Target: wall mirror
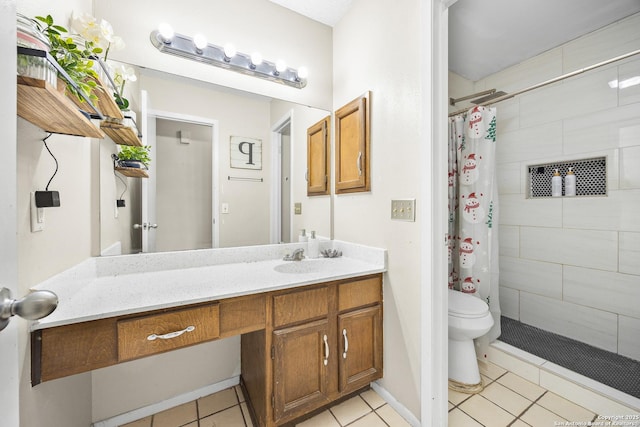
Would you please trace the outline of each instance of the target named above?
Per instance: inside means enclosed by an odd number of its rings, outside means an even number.
[[[307,196],[305,175],[307,166],[306,129],[331,114],[327,111],[145,68],[134,67],[138,76],[131,100],[137,123],[144,135],[143,142],[153,147],[149,179],[124,177],[113,169],[112,154],[118,153],[118,147],[108,138],[99,141],[100,183],[100,251],[102,255],[256,245],[297,241],[301,229],[314,230],[319,236],[331,238],[331,196]],[[116,207],[116,200],[124,200],[124,207]],[[294,212],[294,205],[300,203],[301,213]]]

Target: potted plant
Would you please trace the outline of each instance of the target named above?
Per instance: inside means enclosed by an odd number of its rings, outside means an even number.
[[[51,49],[50,53],[53,57],[74,82],[79,91],[83,92],[87,97],[93,101],[98,97],[92,92],[97,86],[97,82],[90,77],[96,78],[97,75],[93,68],[94,63],[90,56],[97,55],[102,52],[102,48],[94,46],[94,42],[83,40],[79,43],[70,35],[65,27],[55,24],[50,14],[45,17],[36,16],[36,19],[46,25],[41,31],[48,37],[51,45]],[[76,96],[81,103],[85,100],[82,97],[70,82],[66,82],[67,91]],[[85,44],[82,47],[80,43]]]
[[[120,151],[117,156],[117,162],[120,167],[139,168],[148,169],[149,164],[151,161],[149,154],[149,150],[152,146],[120,146]]]

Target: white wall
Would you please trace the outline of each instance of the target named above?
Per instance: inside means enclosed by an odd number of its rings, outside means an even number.
[[[610,89],[608,81],[640,76],[640,57],[636,56],[498,104],[498,171],[501,207],[501,257],[500,262],[501,306],[503,315],[640,361],[640,344],[637,339],[640,328],[640,270],[637,265],[640,258],[640,173],[640,85],[622,89]],[[544,53],[525,62],[476,82],[474,91],[493,88],[510,92],[640,48],[640,13]],[[607,156],[607,197],[591,197],[526,199],[526,165],[596,157]]]
[[[384,376],[380,383],[418,418],[420,417],[421,327],[420,304],[421,296],[421,226],[419,216],[416,222],[392,221],[390,217],[391,198],[417,198],[421,193],[421,171],[428,159],[420,159],[421,145],[428,143],[421,134],[422,99],[420,90],[422,79],[428,71],[420,68],[420,1],[403,2],[402,7],[390,0],[355,0],[346,16],[334,28],[334,110],[369,90],[371,95],[371,193],[336,195],[334,204],[335,238],[388,249],[388,271],[384,279],[384,329],[385,333]],[[418,198],[416,210],[424,209],[423,201]]]

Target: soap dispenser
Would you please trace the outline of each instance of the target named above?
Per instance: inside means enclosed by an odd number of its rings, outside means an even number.
[[[564,179],[565,189],[565,196],[575,196],[576,194],[576,177],[572,169],[572,167],[569,167],[569,169]]]
[[[299,236],[298,237],[298,241],[302,243],[306,243],[308,240],[308,236],[306,235],[306,231],[305,229],[301,229],[301,232]]]
[[[311,234],[308,241],[308,258],[313,258],[311,259],[318,258],[319,256],[319,243],[317,237],[316,239],[315,231],[311,231]]]
[[[558,197],[562,196],[562,179],[558,169],[556,168],[553,174],[551,182],[551,195],[554,197]]]

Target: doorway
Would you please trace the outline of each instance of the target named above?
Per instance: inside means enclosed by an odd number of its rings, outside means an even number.
[[[292,168],[291,164],[292,154],[292,112],[289,112],[272,126],[272,148],[273,170],[273,181],[271,202],[272,212],[271,243],[291,243],[294,236],[292,236],[292,208],[291,197],[292,189],[291,176]]]
[[[151,164],[149,170],[150,179],[144,180],[142,187],[142,213],[141,223],[143,252],[158,252],[214,248],[219,246],[217,215],[218,192],[217,129],[217,121],[167,112],[149,111],[147,118],[145,145],[150,145]]]

